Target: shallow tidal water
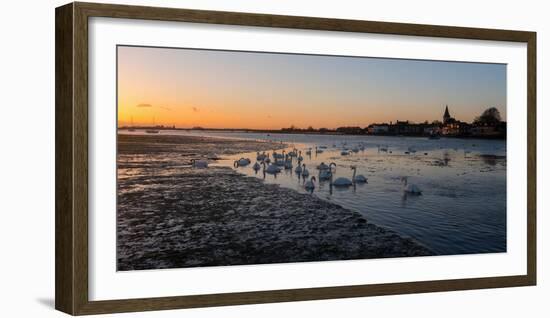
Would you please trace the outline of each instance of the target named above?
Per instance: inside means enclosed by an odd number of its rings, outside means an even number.
[[[405,237],[412,237],[439,255],[475,253],[506,252],[506,142],[502,140],[490,140],[447,138],[432,140],[425,138],[403,137],[266,134],[235,132],[185,131],[161,131],[161,134],[170,134],[272,141],[278,141],[288,145],[286,152],[296,148],[301,152],[311,176],[317,176],[316,186],[311,195],[360,213],[370,222],[394,231]],[[242,157],[251,159],[251,165],[234,169],[242,174],[261,179],[270,184],[276,184],[303,193],[307,193],[303,186],[305,180],[294,171],[298,162],[293,160],[293,168],[274,175],[253,171],[252,166],[256,161],[256,152],[223,155],[214,165],[233,167],[234,161]],[[334,162],[336,166],[333,177],[352,177],[351,165],[357,166],[357,174],[361,174],[368,178],[368,183],[345,188],[330,187],[329,181],[319,181],[317,166],[322,162],[327,164]],[[404,193],[401,179],[408,176],[408,182],[416,184],[422,191],[422,195],[408,195]],[[344,149],[350,151],[350,155],[341,155]],[[315,153],[315,147],[322,148],[322,153]],[[308,148],[312,148],[312,155],[305,155]],[[287,202],[288,207],[292,206],[293,202]]]

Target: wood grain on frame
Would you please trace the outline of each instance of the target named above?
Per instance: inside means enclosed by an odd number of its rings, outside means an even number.
[[[56,124],[56,279],[55,305],[58,310],[75,315],[201,307],[339,298],[504,287],[536,285],[536,33],[532,32],[456,27],[289,16],[118,5],[75,2],[56,9]],[[527,256],[527,275],[465,279],[298,289],[186,296],[98,301],[89,301],[88,292],[88,76],[88,17],[106,17],[254,26],[351,32],[362,32],[388,34],[520,42],[527,43],[527,62],[528,150]]]

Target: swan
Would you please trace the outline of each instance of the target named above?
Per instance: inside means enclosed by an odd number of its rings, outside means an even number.
[[[274,165],[282,167],[283,166],[284,166],[287,160],[288,156],[286,155],[282,158],[275,158],[274,162],[273,163]]]
[[[307,168],[306,169],[306,164],[302,164],[303,167],[302,171],[302,175],[303,177],[307,177],[309,176],[309,172]]]
[[[352,178],[353,182],[358,183],[365,183],[367,182],[367,178],[363,175],[356,175],[356,170],[357,170],[356,166],[352,166],[351,168],[354,172],[353,171],[353,176]]]
[[[422,194],[422,190],[415,184],[409,184],[408,182],[408,178],[406,177],[402,177],[401,180],[403,184],[403,191],[409,194],[420,195]]]
[[[275,151],[273,153],[273,158],[276,159],[284,159],[285,157],[285,150],[283,150],[281,154],[280,154]]]
[[[284,161],[284,168],[287,169],[292,169],[293,165],[292,164],[292,160],[289,155],[289,157]]]
[[[322,170],[329,169],[329,166],[324,163],[325,162],[320,162],[322,163],[318,165],[317,168],[317,169]]]
[[[293,151],[291,151],[287,154],[291,157],[296,157],[297,155],[297,149],[294,148]]]
[[[303,160],[298,160],[298,163],[296,168],[295,169],[295,173],[300,174],[301,174],[303,170],[302,168],[301,161]]]
[[[281,169],[277,166],[273,164],[268,165],[264,162],[262,162],[263,170],[263,171],[267,173],[272,174],[280,173],[281,171]]]
[[[315,188],[315,183],[316,179],[313,175],[310,180],[306,181],[304,185],[304,188],[309,191],[313,191]]]
[[[354,147],[352,150],[352,152],[357,153],[359,152],[359,148],[358,147]]]
[[[268,154],[267,156],[265,152],[264,152],[260,154],[260,152],[257,152],[257,161],[264,161],[268,156]]]
[[[234,164],[234,166],[235,168],[245,166],[249,164],[250,164],[250,160],[246,158],[240,158],[240,159],[235,161]]]
[[[302,155],[301,156],[302,151],[299,151],[298,156],[298,158],[297,158],[299,162],[303,161],[304,159]]]
[[[353,182],[349,179],[344,177],[340,177],[333,181],[332,182],[332,177],[331,175],[330,182],[331,180],[330,184],[337,187],[348,187],[353,185]]]
[[[332,165],[333,167],[333,164],[336,169],[336,165],[333,161],[329,166],[329,168],[327,169],[321,170],[319,175],[319,179],[322,180],[326,180],[331,178],[332,176]]]
[[[306,150],[306,155],[311,155],[312,152],[311,151],[312,148],[308,148],[307,152]]]
[[[344,156],[351,154],[348,152],[350,151],[343,150],[342,152],[341,150],[341,155]]]
[[[205,160],[198,160],[192,159],[191,162],[193,167],[196,168],[207,168],[208,166],[208,162]]]
[[[315,152],[318,153],[323,153],[323,150],[318,148],[319,147],[315,147]]]
[[[253,166],[253,170],[256,171],[260,170],[261,167],[259,163],[257,161]]]

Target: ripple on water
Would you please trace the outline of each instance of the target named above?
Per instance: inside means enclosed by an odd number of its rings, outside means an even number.
[[[357,166],[357,173],[366,175],[369,183],[345,189],[332,189],[326,181],[318,182],[313,194],[320,198],[359,212],[375,223],[416,239],[438,253],[443,254],[501,252],[506,251],[506,150],[504,141],[492,140],[476,140],[474,147],[471,140],[450,139],[430,140],[426,138],[366,137],[348,137],[346,148],[361,144],[366,145],[364,150],[345,156],[340,154],[345,137],[338,136],[336,141],[330,141],[331,136],[318,137],[312,142],[307,142],[306,137],[289,136],[278,136],[288,144],[295,142],[286,152],[296,148],[304,153],[306,149],[321,145],[327,146],[323,153],[304,156],[304,161],[312,176],[319,173],[314,167],[322,163],[336,162],[335,177],[352,177],[351,165]],[[302,193],[307,193],[303,186],[305,180],[292,171],[297,164],[294,159],[292,170],[285,170],[275,176],[253,171],[251,166],[236,168],[239,172],[251,177],[259,178],[270,184],[278,184]],[[408,176],[408,181],[417,184],[423,191],[421,196],[403,195],[401,176]],[[227,156],[217,164],[229,167],[236,158],[247,157],[255,162],[256,152]],[[379,144],[387,145],[389,151],[380,151]],[[410,147],[416,149],[415,153],[404,154]]]

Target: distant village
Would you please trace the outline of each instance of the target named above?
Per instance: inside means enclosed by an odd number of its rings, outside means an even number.
[[[283,131],[289,133],[303,132],[330,133],[358,135],[374,135],[397,136],[425,136],[433,138],[439,138],[440,136],[451,137],[464,137],[493,138],[502,139],[506,138],[506,122],[502,121],[499,110],[493,107],[487,109],[471,123],[460,121],[451,116],[447,104],[441,121],[414,123],[407,120],[403,121],[398,120],[394,122],[386,123],[373,123],[366,127],[341,127],[334,129],[325,129],[327,128],[314,129],[310,127],[306,129],[300,129],[293,127],[281,129]]]
[[[339,127],[335,129],[310,127],[306,128],[300,128],[293,126],[279,130],[237,129],[222,129],[198,127],[188,128],[178,128],[174,125],[167,126],[163,125],[145,126],[124,126],[118,128],[125,130],[143,129],[154,130],[156,133],[159,130],[203,130],[226,131],[240,131],[274,133],[328,134],[351,135],[371,135],[394,136],[424,136],[435,139],[442,137],[462,137],[506,139],[506,122],[501,120],[500,112],[497,108],[493,107],[487,109],[471,123],[460,121],[451,116],[448,106],[446,105],[441,121],[437,120],[432,122],[414,123],[408,120],[385,123],[375,123],[371,124],[366,127],[353,126]]]

